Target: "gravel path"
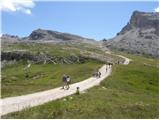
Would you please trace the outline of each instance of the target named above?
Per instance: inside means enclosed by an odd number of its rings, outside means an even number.
[[[132,62],[132,60],[128,58],[121,55],[115,55],[120,57],[126,60],[124,62],[123,64],[125,65],[128,65],[131,60]]]
[[[38,92],[31,94],[14,97],[10,97],[6,98],[0,100],[1,115],[4,115],[13,112],[20,111],[26,108],[40,105],[48,102],[51,101],[58,99],[74,94],[76,92],[76,88],[78,87],[80,88],[80,92],[84,91],[92,87],[100,84],[100,82],[106,78],[111,74],[112,68],[109,68],[109,66],[103,65],[99,70],[101,73],[101,78],[99,78],[91,77],[83,81],[70,85],[70,89],[68,90],[61,89],[61,87],[53,89],[40,92]],[[119,56],[121,57],[125,59],[124,65],[125,63],[125,65],[129,64],[129,59],[123,56]],[[107,68],[107,73],[106,70],[106,66]]]

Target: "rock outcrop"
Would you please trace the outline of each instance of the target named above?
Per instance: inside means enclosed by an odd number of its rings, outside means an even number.
[[[20,38],[17,36],[7,34],[3,34],[1,38],[2,45],[4,43],[12,43],[19,42]]]
[[[9,43],[22,42],[27,43],[25,42],[29,42],[46,43],[60,43],[65,44],[63,43],[68,44],[76,44],[83,43],[92,44],[96,45],[98,42],[93,39],[90,39],[86,38],[76,35],[68,33],[64,33],[56,31],[50,30],[39,29],[32,31],[30,35],[25,37],[21,38],[17,36],[9,35],[6,34],[2,35],[1,39],[3,43]]]
[[[154,57],[158,57],[159,46],[159,16],[157,12],[144,12],[134,11],[129,22],[118,34],[117,32],[117,36],[109,40],[105,41],[103,41],[103,44],[107,47],[111,49],[117,49],[122,51],[126,51],[130,53],[140,54],[149,55]]]
[[[33,54],[29,52],[21,51],[8,51],[6,52],[1,52],[1,59],[2,63],[4,61],[17,61],[24,60],[28,61],[28,60],[33,62],[34,63],[44,63],[48,62],[46,63],[61,64],[68,64],[79,63],[83,63],[90,58],[86,58],[81,56],[73,56],[75,55],[63,57],[61,56],[52,56],[44,54]]]
[[[63,41],[68,40],[83,39],[85,38],[75,35],[74,35],[67,33],[63,33],[55,31],[48,30],[38,29],[36,30],[34,30],[28,37],[29,40],[58,40],[56,39],[65,40]]]

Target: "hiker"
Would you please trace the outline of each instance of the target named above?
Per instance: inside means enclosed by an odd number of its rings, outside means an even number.
[[[62,78],[63,85],[62,89],[64,89],[67,83],[67,76],[64,74]]]
[[[101,75],[101,72],[99,70],[98,72],[98,76],[100,79]]]
[[[113,63],[111,63],[110,66],[111,68],[113,65]]]
[[[76,90],[76,94],[79,95],[80,94],[79,87],[77,87]]]
[[[107,69],[107,63],[106,66],[106,73],[107,71],[108,67]]]
[[[109,63],[108,66],[109,64],[109,68],[111,68],[113,64],[114,63]]]
[[[110,63],[108,63],[109,69],[110,67]]]
[[[71,82],[70,78],[71,77],[67,76],[66,81],[67,91],[70,87],[69,86]]]

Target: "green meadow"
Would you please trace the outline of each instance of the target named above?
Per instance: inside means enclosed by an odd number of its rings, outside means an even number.
[[[103,63],[93,60],[89,60],[82,64],[36,64],[31,65],[31,66],[28,71],[28,77],[26,77],[26,73],[24,70],[27,64],[26,62],[20,62],[16,64],[5,67],[1,72],[2,76],[1,85],[2,83],[1,89],[1,93],[2,97],[6,97],[17,96],[32,93],[45,90],[51,89],[62,86],[62,78],[63,74],[69,75],[71,77],[72,83],[78,82],[90,77],[95,69],[97,69],[103,65]]]
[[[12,113],[2,116],[2,118],[34,118],[41,119],[45,118],[49,119],[56,118],[76,118],[74,119],[82,118],[80,119],[87,118],[96,118],[100,119],[107,118],[113,119],[126,118],[136,118],[134,119],[141,118],[154,118],[159,119],[159,87],[158,70],[159,72],[158,63],[158,59],[148,58],[135,55],[131,55],[122,53],[123,55],[132,59],[133,61],[128,65],[114,65],[113,67],[112,74],[106,79],[98,86],[92,88],[79,95],[74,95],[54,101],[38,106],[26,109],[22,111],[18,112]],[[99,66],[100,64],[95,63],[91,62],[92,63],[85,63],[88,64],[89,70],[85,69],[82,73],[82,65],[74,65],[75,69],[70,70],[70,75],[77,78],[77,72],[82,75],[83,78],[87,77],[92,73],[90,73],[94,68]],[[54,68],[50,66],[46,65],[47,66],[53,68],[53,71],[47,71],[51,74],[46,83],[49,87],[51,82],[53,86],[53,74],[57,74],[59,79],[64,72],[59,70],[54,73]],[[45,85],[43,79],[39,81],[33,80],[35,84],[32,86],[36,87],[37,82],[44,87]],[[18,80],[14,82],[16,83],[10,81],[12,86],[12,84],[15,85],[26,83]],[[7,74],[15,73],[14,70],[11,69],[12,72]],[[37,70],[41,73],[41,68]],[[7,91],[6,94],[2,95],[7,97]],[[80,79],[76,81],[82,80],[82,78],[78,78]],[[8,92],[8,95],[11,95],[11,93]],[[3,89],[3,82],[2,84],[2,91]],[[28,90],[24,88],[24,91]],[[84,64],[85,68],[87,66]],[[11,86],[7,88],[12,88]],[[84,77],[84,73],[86,74]],[[36,64],[35,67],[36,70]]]

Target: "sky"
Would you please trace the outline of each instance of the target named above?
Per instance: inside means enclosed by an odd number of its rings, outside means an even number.
[[[70,33],[93,39],[100,40],[104,38],[109,39],[115,36],[127,23],[132,15],[133,11],[137,10],[139,11],[154,12],[159,10],[158,5],[158,1],[138,2],[134,1],[130,2],[123,1],[119,2],[117,1],[111,2],[103,1],[97,2],[99,1],[85,2],[82,1],[78,2],[67,2],[63,1],[59,2],[53,1],[43,1],[21,0],[10,0],[2,0],[0,10],[1,8],[1,33],[6,34],[17,35],[21,37],[27,36],[34,30],[39,29],[37,28],[52,30],[62,32]]]

